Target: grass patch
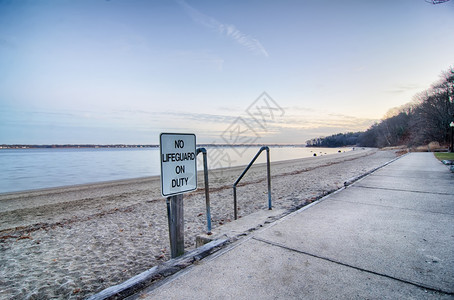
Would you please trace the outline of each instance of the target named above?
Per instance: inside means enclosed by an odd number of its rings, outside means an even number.
[[[434,153],[435,157],[439,160],[441,161],[444,160],[454,160],[454,153],[443,153],[437,152],[439,153]]]

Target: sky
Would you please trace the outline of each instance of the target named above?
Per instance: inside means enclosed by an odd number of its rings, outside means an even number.
[[[433,5],[423,0],[378,0],[272,1],[128,0],[0,0],[0,144],[158,144],[160,132],[195,133],[198,143],[285,143],[300,144],[311,138],[345,132],[365,130],[384,116],[388,110],[409,103],[416,94],[427,89],[440,78],[440,74],[454,64],[454,1]]]

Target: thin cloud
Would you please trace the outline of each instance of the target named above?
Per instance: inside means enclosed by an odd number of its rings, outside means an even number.
[[[416,90],[421,89],[421,86],[417,84],[400,84],[402,85],[398,85],[393,88],[389,90],[387,90],[388,93],[395,94],[399,94],[407,92],[413,92]]]
[[[180,5],[193,20],[203,26],[218,32],[222,35],[227,37],[231,39],[240,45],[252,52],[266,57],[270,57],[268,53],[260,41],[244,33],[237,29],[234,25],[228,24],[224,24],[215,19],[200,12],[186,3],[186,2],[182,0],[178,2]]]

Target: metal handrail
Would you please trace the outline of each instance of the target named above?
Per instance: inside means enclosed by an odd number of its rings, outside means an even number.
[[[270,151],[268,146],[264,146],[260,148],[260,149],[246,168],[235,182],[233,185],[234,201],[234,219],[237,220],[237,204],[236,187],[237,185],[252,165],[258,157],[262,152],[262,151],[266,150],[267,156],[267,169],[268,191],[268,209],[270,210],[272,209],[271,196],[271,186],[270,165],[270,158],[269,151]]]
[[[205,148],[197,148],[196,151],[196,155],[197,155],[202,152],[203,156],[204,175],[205,191],[206,205],[207,225],[207,234],[211,234],[211,220],[210,205],[209,190],[208,175],[207,156],[207,152]]]

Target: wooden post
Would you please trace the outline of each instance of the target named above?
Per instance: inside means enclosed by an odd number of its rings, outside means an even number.
[[[171,258],[175,258],[184,254],[184,222],[183,199],[183,194],[178,194],[178,195],[167,197],[170,202],[170,209],[168,206],[169,230],[170,241],[171,251]]]

